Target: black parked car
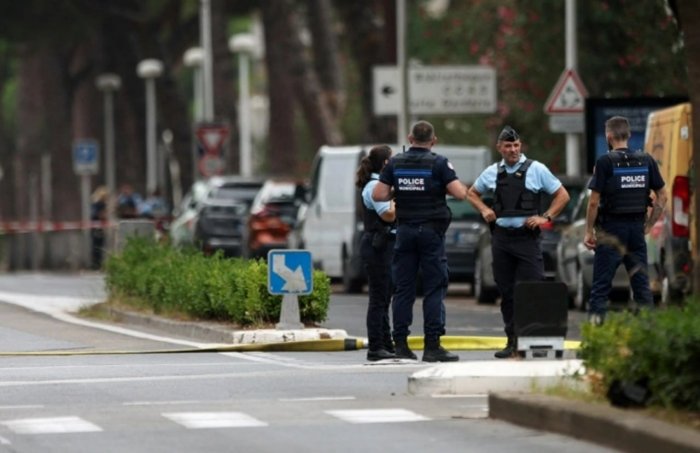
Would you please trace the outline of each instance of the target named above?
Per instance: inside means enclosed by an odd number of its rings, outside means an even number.
[[[449,270],[449,282],[467,282],[471,284],[473,290],[476,257],[480,237],[487,228],[481,216],[469,202],[458,200],[448,195],[447,203],[452,213],[452,220],[445,236],[445,248]]]
[[[206,196],[198,204],[195,215],[192,220],[193,228],[193,243],[207,254],[220,250],[227,256],[242,256],[246,230],[246,223],[252,202],[263,183],[261,180],[233,176],[229,177],[214,177],[207,182],[208,188]]]

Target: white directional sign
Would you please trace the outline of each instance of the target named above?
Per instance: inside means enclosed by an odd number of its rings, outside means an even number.
[[[562,114],[583,113],[585,106],[585,99],[588,94],[582,82],[576,72],[572,69],[568,69],[563,72],[548,99],[544,109],[546,114]]]
[[[313,290],[312,265],[311,252],[304,250],[298,250],[276,249],[268,252],[268,290],[270,294],[280,295],[281,294],[310,294]]]
[[[96,140],[88,139],[81,139],[75,141],[73,145],[73,165],[75,173],[79,175],[93,175],[98,173],[99,165],[99,145]]]
[[[408,72],[409,114],[454,114],[477,113],[493,113],[497,109],[496,70],[490,66],[426,66],[409,68]],[[399,113],[402,94],[399,90],[399,72],[397,66],[374,66],[373,71],[373,89],[374,111],[375,115],[393,115]]]

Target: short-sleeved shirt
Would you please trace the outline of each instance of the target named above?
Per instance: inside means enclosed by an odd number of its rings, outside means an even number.
[[[607,154],[599,157],[596,162],[593,172],[593,175],[589,183],[588,188],[599,193],[604,193],[606,183],[613,175],[613,166],[611,158]],[[665,183],[659,171],[657,162],[652,158],[648,157],[649,167],[649,188],[654,191],[659,190],[664,187]],[[610,152],[620,152],[631,153],[633,152],[627,148],[623,149],[617,149]]]
[[[458,179],[455,171],[452,165],[446,157],[436,154],[436,160],[433,167],[433,175],[437,178],[438,186],[445,187],[451,182]],[[379,179],[383,183],[394,187],[395,178],[394,175],[394,159],[393,156],[383,169]],[[410,154],[419,153],[430,152],[428,148],[411,147],[405,152]]]
[[[560,188],[562,184],[551,172],[545,165],[537,161],[533,161],[527,170],[525,180],[525,188],[535,193],[543,191],[551,195]],[[496,187],[497,175],[500,168],[504,168],[508,174],[512,174],[520,168],[527,158],[522,153],[519,161],[513,166],[506,165],[505,160],[492,164],[482,172],[474,183],[473,188],[482,195],[490,192],[495,193]],[[496,219],[496,224],[503,227],[509,227],[518,228],[523,226],[527,217],[500,217]]]
[[[379,173],[371,173],[371,179],[365,186],[362,191],[362,197],[363,203],[366,208],[370,210],[374,210],[380,216],[384,213],[390,209],[390,201],[374,201],[372,197],[372,192],[374,188],[378,182],[379,178]]]

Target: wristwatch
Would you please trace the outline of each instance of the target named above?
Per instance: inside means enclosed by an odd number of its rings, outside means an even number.
[[[552,221],[552,217],[548,213],[544,213],[542,216],[547,219],[548,222],[551,222]]]

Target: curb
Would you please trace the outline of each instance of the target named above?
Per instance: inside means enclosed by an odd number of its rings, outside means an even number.
[[[630,411],[607,406],[580,402],[551,396],[509,392],[489,393],[489,418],[498,419],[533,429],[554,432],[618,449],[624,451],[639,453],[674,452],[700,452],[700,433],[690,428],[671,424]]]
[[[252,330],[236,330],[213,323],[178,321],[152,315],[147,315],[108,307],[107,311],[118,322],[154,328],[175,335],[179,335],[210,343],[237,344],[261,344],[321,340],[346,340],[348,336],[345,330],[316,328],[285,330],[266,329]]]

